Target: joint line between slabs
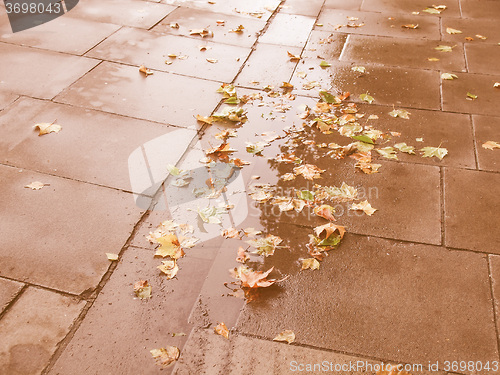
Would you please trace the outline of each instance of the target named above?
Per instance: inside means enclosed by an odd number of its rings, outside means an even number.
[[[492,303],[492,307],[493,321],[494,323],[497,342],[497,352],[498,358],[500,361],[500,348],[499,323],[497,317],[497,315],[499,312],[496,306],[496,302],[494,292],[493,279],[493,275],[491,263],[491,255],[487,255],[486,258],[488,271],[488,275],[490,290],[490,295]]]

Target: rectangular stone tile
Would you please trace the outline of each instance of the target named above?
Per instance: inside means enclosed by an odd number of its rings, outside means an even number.
[[[55,51],[81,55],[117,30],[119,26],[110,24],[102,23],[63,16],[28,30],[12,33],[10,24],[6,23],[2,23],[0,27],[0,40],[9,43],[25,46],[35,47]],[[71,38],[67,37],[70,33]]]
[[[39,374],[48,364],[51,357],[55,351],[59,342],[63,339],[78,316],[85,303],[72,298],[42,289],[28,288],[16,302],[3,318],[0,323],[0,334],[2,338],[0,345],[0,373],[5,374],[16,374],[31,375]]]
[[[471,43],[465,45],[465,52],[467,60],[468,71],[472,73],[497,74],[500,72],[500,50],[499,46],[493,46],[485,44],[480,45],[478,44],[469,44]]]
[[[166,178],[168,174],[165,165],[176,163],[196,134],[195,129],[181,129],[77,107],[27,98],[22,98],[4,112],[0,119],[0,130],[3,135],[0,141],[0,160],[5,163],[50,174],[139,193],[152,194],[153,192],[144,190]],[[51,122],[55,120],[64,128],[57,134],[39,137],[33,127],[36,123]],[[170,150],[161,152],[161,148]]]
[[[95,0],[85,0],[85,2],[80,4],[67,13],[67,17],[72,17],[82,19],[86,19],[98,22],[109,23],[124,26],[128,26],[148,29],[152,27],[160,21],[177,7],[171,5],[159,4],[147,1],[129,0],[109,0],[105,1]]]
[[[101,64],[95,69],[57,97],[56,101],[105,111],[184,127],[188,127],[197,123],[194,117],[198,114],[209,115],[220,100],[220,95],[215,92],[220,85],[220,83],[203,80],[156,71],[153,75],[147,77],[139,72],[139,68],[106,62]]]
[[[23,284],[16,281],[0,278],[0,315],[10,302],[16,297],[23,287]]]
[[[500,143],[500,117],[495,117],[481,116],[473,115],[473,119],[475,140],[476,142],[475,147],[477,155],[479,169],[489,171],[500,172],[500,149],[495,149],[491,150],[483,148],[482,146],[485,142],[492,141]]]
[[[156,374],[162,372],[151,355],[150,350],[173,345],[182,348],[188,336],[178,336],[172,337],[172,333],[184,333],[189,336],[192,325],[187,320],[198,296],[199,290],[209,269],[210,262],[186,256],[178,260],[179,271],[174,279],[168,280],[157,268],[161,263],[162,258],[153,258],[153,252],[131,247],[127,249],[120,260],[117,268],[89,311],[77,332],[54,365],[49,374],[138,374]],[[152,299],[143,302],[134,295],[133,284],[140,280],[147,280],[152,288]],[[119,328],[111,323],[119,321]]]
[[[297,47],[288,47],[259,43],[236,79],[235,83],[240,86],[253,87],[265,87],[269,85],[279,87],[284,82],[289,80],[298,62],[291,62],[287,52],[289,52],[295,55],[300,54],[301,49]]]
[[[304,66],[300,64],[300,70],[307,72],[307,77],[302,79],[294,75],[291,82],[296,87],[298,95],[318,96],[318,91],[322,89],[335,93],[350,92],[350,100],[361,102],[360,95],[367,93],[373,97],[376,104],[391,105],[425,109],[440,109],[440,77],[438,72],[433,71],[394,67],[386,67],[378,65],[365,65],[366,73],[360,73],[352,70],[354,64],[341,62],[327,61],[332,67],[323,68],[319,66],[322,59],[306,59]],[[313,89],[306,88],[310,82],[316,82],[320,85]]]
[[[148,68],[200,78],[230,82],[234,79],[243,63],[251,51],[250,49],[191,39],[180,36],[169,35],[163,36],[148,31],[130,28],[123,28],[87,54],[90,56],[100,59],[126,63],[139,66],[143,64]],[[206,46],[207,51],[200,51],[199,45]],[[216,63],[211,63],[206,59],[216,59]],[[170,53],[181,58],[170,58]],[[188,56],[184,60],[182,56]]]
[[[453,46],[452,52],[438,52],[434,48],[444,43],[442,41],[418,40],[388,37],[384,38],[360,35],[350,35],[347,40],[343,51],[340,60],[345,61],[352,61],[360,64],[367,63],[382,64],[386,66],[392,66],[434,70],[440,70],[465,71],[465,59],[462,44]],[[431,57],[440,58],[436,62],[427,60]]]
[[[500,111],[497,104],[500,99],[500,90],[494,87],[495,82],[500,82],[500,75],[495,76],[478,74],[464,73],[456,73],[459,79],[449,80],[442,80],[442,88],[443,110],[447,111],[456,112],[500,116]],[[467,96],[468,92],[478,97],[473,100]]]
[[[0,172],[3,181],[0,198],[3,209],[0,221],[2,232],[0,239],[0,261],[2,265],[0,275],[21,281],[25,281],[76,294],[93,289],[109,267],[109,261],[106,257],[105,252],[118,253],[130,235],[135,223],[140,219],[141,211],[135,207],[132,195],[114,190],[28,171],[2,166]],[[34,190],[24,187],[36,181],[48,184],[40,190]]]
[[[396,1],[386,0],[364,0],[361,9],[365,11],[371,11],[378,12],[382,11],[388,13],[401,13],[410,14],[413,12],[419,12],[421,16],[439,16],[460,17],[460,6],[458,0],[446,0],[439,4],[446,5],[447,8],[439,15],[424,12],[422,11],[432,5],[426,0],[400,0]]]
[[[438,18],[430,17],[422,17],[417,15],[405,14],[365,12],[350,10],[324,9],[317,22],[324,24],[323,29],[328,31],[345,32],[343,33],[399,37],[407,38],[440,40],[440,28]],[[419,24],[418,29],[407,29],[400,26],[408,24]],[[347,27],[348,24],[355,25],[365,24],[359,27]],[[357,18],[357,20],[349,21],[351,17]]]
[[[179,7],[171,13],[152,29],[154,31],[169,34],[180,35],[196,39],[199,44],[203,44],[207,41],[213,41],[218,43],[234,45],[241,47],[250,47],[254,44],[257,37],[266,24],[264,20],[255,18],[249,18],[233,14],[228,14],[216,13],[209,11],[183,7]],[[190,35],[190,30],[201,29],[209,29],[214,34],[203,38],[198,35]],[[231,30],[235,30],[241,25],[245,26],[242,32],[231,32]],[[217,24],[217,20],[224,21],[223,25]],[[178,24],[179,28],[174,28],[169,25]]]
[[[259,38],[259,42],[269,44],[273,44],[285,46],[290,46],[301,47],[305,44],[314,25],[315,19],[311,17],[278,13],[272,21],[265,33]]]
[[[193,331],[186,344],[181,356],[174,369],[172,374],[181,375],[220,373],[226,373],[234,375],[253,374],[276,374],[303,373],[316,374],[327,373],[353,375],[371,373],[381,366],[381,362],[358,357],[310,348],[264,340],[231,332],[228,340],[222,338],[211,329]],[[411,371],[415,374],[429,374],[431,372]]]
[[[498,20],[500,13],[500,3],[495,0],[461,0],[461,6],[462,16],[465,18],[472,18],[489,19]]]
[[[499,254],[500,233],[497,228],[500,224],[498,213],[500,209],[500,196],[499,192],[500,174],[478,171],[454,169],[445,169],[444,189],[445,207],[445,242],[447,246]],[[467,199],[464,199],[464,191],[467,195]]]
[[[475,19],[465,18],[454,18],[443,17],[441,24],[442,41],[459,42],[482,45],[485,44],[497,44],[500,40],[500,30],[496,19],[485,19],[483,18],[479,21]],[[460,31],[463,33],[450,34],[446,31],[449,27]],[[487,38],[486,39],[482,39],[476,36],[478,34]],[[473,40],[468,40],[465,38],[473,38]]]
[[[90,70],[98,64],[98,61],[89,58],[72,56],[53,52],[36,50],[29,48],[2,43],[0,43],[0,64],[3,68],[0,72],[1,89],[4,91],[47,99],[50,99]]]
[[[0,110],[4,109],[6,107],[17,99],[18,97],[17,95],[7,92],[0,92]],[[0,83],[0,88],[2,87],[2,83]]]
[[[276,264],[277,271],[285,272],[291,276],[280,284],[262,290],[259,299],[246,305],[237,325],[238,331],[271,339],[278,333],[286,329],[295,331],[296,343],[395,361],[424,364],[447,361],[471,360],[476,361],[497,361],[498,355],[486,259],[482,255],[459,251],[452,251],[432,246],[397,242],[347,234],[337,251],[330,252],[317,271],[298,271],[300,265],[295,262],[296,272],[284,270]],[[293,257],[306,257],[301,238],[306,235],[297,229],[288,229]],[[275,262],[266,260],[265,270]],[[465,268],[468,272],[455,272]]]
[[[310,0],[306,3],[300,0],[288,0],[285,4],[280,6],[280,14],[290,14],[301,15],[306,16],[317,17],[323,5],[323,0]]]

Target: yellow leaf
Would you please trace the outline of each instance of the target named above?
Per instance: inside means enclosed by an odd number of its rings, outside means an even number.
[[[440,60],[440,59],[432,57],[433,58],[428,58],[428,61],[435,62]]]
[[[447,26],[446,31],[449,34],[461,34],[462,32],[462,31],[448,27]]]
[[[377,210],[370,205],[366,199],[364,202],[356,203],[358,204],[353,204],[350,209],[353,210],[361,210],[366,214],[369,216],[370,216]]]
[[[273,337],[273,341],[277,341],[288,342],[289,344],[294,342],[295,340],[295,335],[293,331],[289,330],[285,330],[277,335],[274,339]]]
[[[151,70],[147,69],[144,65],[141,65],[139,69],[139,73],[140,72],[146,75],[146,77],[150,75],[154,74]]]
[[[500,143],[493,141],[488,141],[483,144],[482,143],[482,147],[486,149],[493,150],[495,148],[500,148]]]
[[[161,270],[167,277],[167,279],[171,279],[176,276],[177,273],[179,269],[175,260],[174,258],[174,260],[170,260],[162,261],[162,265],[158,266],[157,268]]]
[[[290,59],[290,61],[299,61],[301,59],[299,55],[295,55],[291,53],[288,50],[287,53]]]
[[[37,135],[41,136],[52,132],[57,133],[63,128],[61,126],[54,123],[40,123],[35,125],[34,124],[34,128],[39,130],[39,134]]]
[[[418,24],[414,25],[416,24],[405,24],[407,25],[402,25],[403,28],[413,29],[417,29],[419,25]]]
[[[174,346],[167,346],[166,348],[154,349],[150,351],[157,364],[163,367],[166,367],[178,359],[180,354],[180,350]]]
[[[113,261],[114,261],[118,260],[119,256],[118,254],[110,253],[106,253],[106,255],[108,259],[108,260]]]
[[[214,119],[211,117],[205,117],[200,115],[196,115],[195,118],[199,121],[203,123],[205,123],[211,125],[213,123]]]
[[[181,248],[177,236],[174,234],[166,234],[165,236],[155,239],[161,246],[156,250],[155,256],[167,257],[167,256],[173,259],[178,259],[185,255]]]
[[[226,338],[227,340],[229,337],[229,331],[225,323],[221,322],[214,328],[214,331],[218,334]]]

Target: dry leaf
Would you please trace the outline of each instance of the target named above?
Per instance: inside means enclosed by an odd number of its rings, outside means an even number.
[[[277,282],[276,278],[267,280],[267,276],[273,271],[274,267],[265,272],[259,271],[255,271],[245,266],[241,266],[232,271],[233,276],[241,281],[241,288],[249,288],[251,289],[263,287],[268,287],[272,285]]]
[[[154,349],[150,351],[157,364],[163,367],[166,367],[178,359],[180,354],[180,350],[174,346],[167,346],[166,348]]]
[[[255,228],[249,227],[243,230],[245,235],[249,237],[253,237],[262,233],[260,230],[256,230]]]
[[[361,210],[366,214],[369,216],[370,216],[378,209],[374,209],[371,205],[366,199],[364,202],[356,203],[358,204],[354,204],[349,208],[352,210]]]
[[[289,330],[285,330],[279,334],[274,338],[273,337],[273,341],[277,341],[288,342],[288,344],[293,343],[295,339],[295,335],[293,331]]]
[[[333,234],[337,231],[342,239],[345,233],[346,232],[344,227],[342,226],[336,225],[332,223],[328,223],[314,228],[314,231],[319,238],[324,231],[326,234],[326,238],[330,237]]]
[[[221,232],[221,235],[226,238],[239,238],[239,231],[235,228],[231,227]]]
[[[402,25],[403,28],[412,29],[417,29],[419,25],[418,24],[414,25],[416,24],[405,24],[407,25]]]
[[[226,338],[227,340],[229,337],[229,331],[225,323],[221,322],[214,328],[214,331],[218,334]]]
[[[462,32],[462,31],[448,27],[447,26],[446,31],[449,34],[461,34]]]
[[[108,260],[113,261],[114,261],[118,260],[119,256],[118,254],[110,253],[106,253],[106,255],[108,259]]]
[[[278,236],[273,235],[269,233],[265,238],[261,238],[252,240],[244,241],[257,250],[253,252],[266,257],[274,254],[275,249],[279,247],[278,245],[284,241]]]
[[[424,152],[425,153],[421,156],[424,157],[433,157],[433,156],[437,157],[441,160],[448,154],[448,150],[446,148],[432,147],[425,147],[419,150]]]
[[[314,258],[308,258],[302,260],[302,265],[301,270],[309,269],[314,270],[316,270],[320,268],[320,263]]]
[[[449,80],[458,79],[458,76],[454,74],[450,73],[442,73],[441,75],[441,79]]]
[[[239,33],[243,33],[244,27],[243,25],[239,25],[236,29],[232,29],[228,32]]]
[[[28,188],[29,188],[33,190],[39,190],[43,188],[43,187],[48,185],[38,181],[35,181],[23,187]]]
[[[190,35],[198,35],[202,37],[203,38],[208,36],[212,36],[213,38],[213,32],[207,29],[191,29],[190,31]]]
[[[160,244],[160,247],[156,251],[155,256],[167,257],[167,256],[173,259],[178,259],[184,256],[184,253],[180,246],[180,242],[175,234],[168,234],[156,239],[156,242]]]
[[[316,215],[332,221],[336,221],[335,216],[334,218],[333,214],[335,210],[332,206],[324,204],[325,205],[318,206],[314,208],[314,212]]]
[[[167,279],[171,279],[176,276],[177,273],[179,269],[175,260],[176,259],[174,259],[170,260],[162,261],[162,265],[158,266],[157,268],[161,270],[167,277]]]
[[[242,247],[240,246],[238,250],[237,255],[236,262],[243,263],[244,263],[251,258],[246,254],[246,250]]]
[[[493,86],[495,88],[500,88],[500,82],[495,82]]]
[[[294,168],[293,171],[295,175],[301,175],[306,179],[311,180],[321,178],[321,173],[325,171],[320,169],[316,166],[311,164],[305,164]]]
[[[147,69],[144,65],[141,65],[139,69],[139,73],[140,72],[146,75],[146,77],[150,75],[154,74],[151,70]]]
[[[500,148],[500,143],[493,141],[488,141],[483,144],[482,143],[482,147],[489,150],[493,150],[495,148]]]
[[[58,133],[62,128],[63,127],[54,123],[39,123],[35,125],[34,124],[34,128],[39,130],[39,134],[38,135],[40,136],[54,132],[54,133]]]
[[[170,28],[178,29],[179,27],[179,25],[180,24],[176,23],[173,22],[169,24]]]
[[[147,280],[140,280],[134,284],[134,291],[137,297],[141,299],[147,299],[151,298],[152,287],[149,285]]]
[[[290,59],[290,61],[298,61],[302,58],[298,55],[295,55],[291,53],[288,50],[287,53]]]
[[[196,120],[197,120],[203,123],[205,123],[211,125],[213,123],[214,119],[211,117],[206,117],[199,115],[197,115],[195,116]]]
[[[207,58],[206,61],[208,61],[210,63],[217,63],[218,61],[217,59],[211,58]]]

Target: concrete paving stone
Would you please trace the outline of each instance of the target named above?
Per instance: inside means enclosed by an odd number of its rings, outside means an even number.
[[[472,73],[476,73],[491,74],[491,72],[497,75],[500,70],[500,46],[494,46],[483,44],[484,45],[474,44],[465,44],[465,52],[467,60],[468,71]]]
[[[500,3],[495,0],[461,0],[461,10],[463,18],[478,18],[483,19],[489,19],[498,20],[500,13]]]
[[[441,32],[443,41],[469,43],[474,45],[477,44],[483,45],[484,44],[497,44],[500,40],[500,32],[496,19],[481,19],[479,23],[477,19],[453,18],[443,17],[441,23]],[[450,34],[445,30],[448,28],[452,28],[463,32],[462,33],[454,34]],[[487,38],[483,39],[477,37],[478,34]],[[473,38],[472,41],[467,40],[466,37]]]
[[[317,58],[307,60],[298,70],[307,72],[307,76],[304,80],[294,75],[291,82],[297,90],[296,94],[318,97],[318,91],[322,89],[334,93],[351,92],[350,101],[362,102],[358,95],[367,93],[374,98],[374,103],[384,105],[392,105],[424,109],[440,109],[440,76],[438,72],[432,71],[364,64],[367,73],[360,73],[352,70],[354,63],[327,61],[332,67],[323,68],[319,66],[322,60]],[[303,85],[316,81],[321,86],[313,89],[305,89]]]
[[[302,47],[306,42],[313,27],[315,22],[315,18],[306,16],[278,13],[275,17],[266,31],[259,39],[260,43],[272,44],[286,46]]]
[[[47,366],[52,355],[55,351],[59,342],[65,337],[74,321],[78,316],[85,303],[72,298],[42,289],[28,288],[15,303],[0,322],[0,332],[2,339],[0,345],[0,373],[12,375],[32,375],[39,374]]]
[[[457,248],[500,254],[500,249],[498,245],[500,241],[500,233],[497,229],[500,223],[497,213],[500,209],[500,198],[498,187],[500,183],[500,175],[495,173],[450,168],[445,170],[444,179],[445,219],[445,240],[446,246]],[[467,199],[464,199],[464,191],[467,195]]]
[[[331,61],[338,60],[341,54],[348,36],[347,34],[335,33],[318,30],[313,30],[310,35],[302,56],[304,58],[309,58],[313,59],[320,55],[325,60]],[[299,64],[296,70],[301,70],[301,64]]]
[[[396,1],[388,0],[364,0],[360,10],[379,12],[382,10],[387,13],[401,13],[410,14],[413,12],[419,12],[421,16],[435,16],[460,17],[460,9],[459,0],[447,0],[439,3],[447,6],[447,8],[439,14],[431,14],[422,11],[432,5],[427,0],[400,0]]]
[[[305,347],[275,342],[233,333],[229,334],[229,340],[223,339],[211,329],[193,331],[186,344],[180,358],[173,371],[174,375],[209,374],[217,374],[228,373],[236,375],[253,374],[282,374],[306,372],[310,374],[319,374],[327,372],[350,375],[358,374],[375,373],[381,364],[386,369],[387,362],[383,364],[379,361]],[[430,374],[430,372],[422,371],[411,371],[415,374]]]
[[[0,72],[0,88],[4,91],[47,99],[51,99],[61,91],[97,65],[98,61],[87,58],[67,55],[48,51],[35,50],[31,48],[17,46],[4,43],[0,43],[0,64],[3,68]],[[30,61],[36,61],[36,64],[29,64]]]
[[[23,284],[16,281],[0,278],[0,313],[2,313],[9,303],[16,297],[23,287]]]
[[[360,10],[361,4],[362,4],[363,0],[353,0],[348,2],[341,0],[325,0],[324,5],[324,9],[333,9],[354,10]]]
[[[86,0],[78,5],[64,16],[82,19],[86,19],[98,22],[109,23],[124,26],[128,26],[149,29],[155,25],[171,12],[175,10],[175,6],[154,3],[149,1],[131,0],[109,0],[105,1],[95,0]]]
[[[476,143],[475,147],[477,155],[479,169],[489,171],[500,172],[500,150],[495,149],[493,150],[489,150],[482,147],[483,144],[488,141],[492,141],[500,143],[499,129],[500,129],[500,117],[479,116],[475,115],[472,116],[474,127],[474,131]]]
[[[5,110],[0,120],[0,128],[3,136],[0,142],[0,160],[5,163],[46,173],[138,193],[153,194],[144,190],[152,184],[149,174],[153,175],[154,180],[166,179],[168,173],[164,166],[168,164],[175,164],[196,134],[195,129],[181,129],[77,107],[27,98],[22,98]],[[36,123],[56,121],[64,128],[56,135],[39,137],[33,127]],[[169,152],[161,151],[161,147],[147,147],[166,138],[171,139],[169,144],[163,142],[163,147],[168,147]],[[144,158],[136,158],[137,154],[146,155],[147,162],[143,162]],[[143,151],[137,152],[142,147]]]
[[[19,97],[18,96],[9,92],[0,92],[0,110],[2,110],[17,99]],[[2,83],[0,83],[0,88],[2,87]]]
[[[376,36],[387,36],[407,38],[440,40],[440,32],[439,19],[431,17],[423,17],[415,15],[407,14],[379,13],[362,11],[329,9],[325,8],[319,17],[318,22],[324,24],[323,29],[329,31],[333,31],[354,34],[360,34]],[[407,29],[400,26],[408,24],[419,24],[418,29]],[[347,24],[357,25],[364,24],[364,26],[358,27],[346,27]],[[350,22],[349,20],[350,16],[358,19]]]
[[[236,85],[254,88],[258,87],[263,88],[269,85],[276,87],[281,86],[283,82],[288,82],[298,62],[291,62],[287,52],[296,55],[300,55],[301,49],[297,47],[289,47],[258,43],[255,50],[245,64],[245,65],[235,81]]]
[[[108,62],[104,62],[91,72],[58,96],[56,101],[144,119],[184,127],[196,125],[196,121],[193,116],[200,114],[205,116],[210,114],[220,100],[220,96],[215,92],[221,83],[208,81],[156,71],[153,75],[147,77],[139,71],[138,67],[121,65]]]
[[[2,236],[0,242],[1,276],[32,283],[75,294],[79,294],[93,289],[107,270],[110,262],[104,253],[118,253],[126,241],[142,213],[134,204],[131,194],[47,175],[1,166],[0,171],[3,182],[0,198],[3,209],[1,217]],[[24,187],[36,180],[48,185],[37,191]]]
[[[442,88],[443,110],[454,112],[500,116],[500,112],[497,104],[500,98],[500,90],[494,87],[495,82],[500,82],[500,75],[495,76],[478,74],[464,73],[456,73],[459,79],[449,80],[442,80]],[[468,99],[467,92],[477,96],[479,98],[472,100]]]
[[[306,16],[317,17],[320,12],[323,5],[323,0],[311,0],[306,3],[300,0],[288,0],[282,5],[280,5],[280,14],[290,14],[301,15]]]
[[[120,28],[118,25],[94,22],[89,20],[84,20],[63,16],[31,29],[18,32],[12,33],[10,24],[7,22],[0,23],[0,40],[9,43],[25,46],[35,47],[54,51],[80,55],[84,53]],[[68,33],[71,33],[71,38],[68,37]]]
[[[440,52],[433,49],[439,45],[443,45],[443,41],[418,40],[388,37],[382,38],[373,36],[355,35],[350,35],[347,40],[343,51],[340,60],[354,62],[362,64],[367,63],[381,64],[385,66],[391,66],[415,68],[419,69],[440,70],[465,71],[465,59],[463,47],[461,43],[455,46],[451,52]],[[432,56],[440,59],[436,62],[427,60]]]
[[[115,271],[98,297],[71,341],[48,374],[72,374],[77,375],[104,374],[157,374],[162,372],[151,355],[149,350],[173,345],[182,348],[193,326],[187,321],[210,266],[209,261],[186,256],[178,261],[179,270],[176,278],[169,280],[156,267],[161,264],[161,258],[154,258],[152,253],[144,250],[131,247],[126,250]],[[133,285],[140,280],[147,280],[152,288],[152,299],[142,301],[134,296]],[[173,337],[172,333],[184,333],[187,335]]]
[[[406,363],[424,364],[454,360],[497,361],[498,355],[488,275],[488,264],[483,255],[459,251],[452,251],[434,246],[405,243],[348,234],[337,250],[330,252],[317,271],[299,271],[278,285],[262,290],[259,299],[246,305],[237,325],[238,332],[271,339],[278,333],[286,329],[294,331],[297,344],[333,350]],[[289,237],[295,257],[306,256],[301,241],[296,238],[307,234],[290,228]]]
[[[219,43],[234,45],[241,47],[250,47],[254,44],[257,37],[266,24],[265,20],[254,18],[249,18],[232,14],[215,13],[197,9],[180,7],[171,13],[152,29],[152,31],[176,35],[180,35],[196,39],[200,45],[208,41],[213,41]],[[198,35],[190,35],[191,30],[205,28],[213,32],[213,36],[208,36],[203,38]],[[244,25],[244,30],[240,33],[230,31],[236,30],[239,25]],[[171,28],[171,23],[180,25],[178,28]],[[217,20],[223,20],[225,24],[221,25],[217,24]]]
[[[275,9],[277,8],[281,1],[279,0],[254,0],[251,2],[244,0],[220,1],[215,1],[210,3],[204,0],[163,0],[167,4],[176,5],[190,8],[199,9],[210,12],[221,13],[232,15],[238,15],[243,17],[260,19],[266,21],[270,18]]]
[[[203,41],[172,35],[161,35],[148,31],[130,28],[123,28],[87,54],[89,56],[105,60],[130,64],[139,66],[143,64],[149,68],[174,73],[206,79],[231,82],[237,74],[241,66],[251,52],[251,48],[246,48],[224,45],[207,41]],[[200,51],[200,45],[206,46],[207,51]],[[216,63],[211,63],[206,59],[216,59]],[[170,53],[180,57],[169,57]],[[183,56],[188,56],[185,60]]]

